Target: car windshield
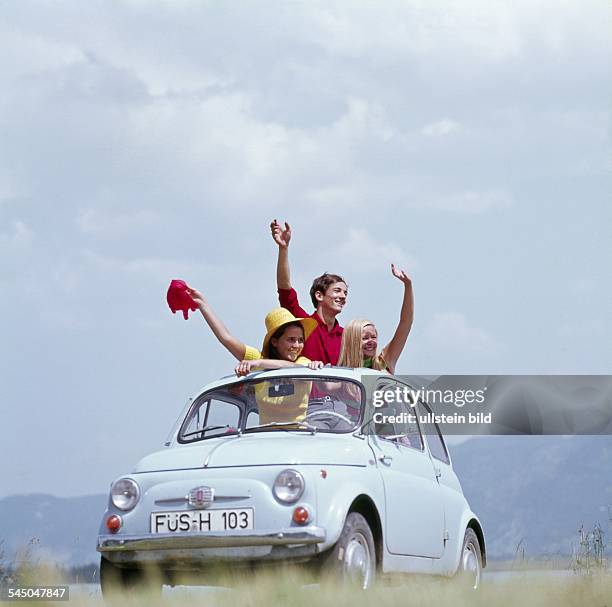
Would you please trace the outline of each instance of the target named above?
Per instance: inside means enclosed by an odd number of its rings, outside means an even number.
[[[316,380],[296,377],[281,377],[277,378],[249,380],[224,386],[204,393],[194,401],[180,429],[178,439],[182,443],[188,443],[208,438],[235,434],[276,431],[284,432],[293,431],[308,432],[345,433],[354,431],[360,421],[364,399],[362,387],[355,381],[333,378],[317,378]]]

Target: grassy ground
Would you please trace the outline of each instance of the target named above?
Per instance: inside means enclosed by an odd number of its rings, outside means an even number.
[[[593,575],[552,575],[548,572],[536,572],[514,573],[511,578],[500,581],[493,576],[475,593],[453,582],[445,580],[413,578],[399,582],[380,582],[371,590],[364,592],[335,583],[312,584],[312,579],[308,579],[295,570],[280,570],[274,574],[263,574],[234,577],[230,575],[220,580],[232,589],[205,590],[182,587],[165,590],[162,597],[122,592],[115,604],[154,607],[204,605],[214,607],[273,607],[277,606],[314,607],[392,607],[406,606],[431,607],[451,606],[488,607],[492,605],[499,607],[612,607],[612,572]],[[68,606],[73,607],[101,607],[103,602],[100,596],[88,596],[87,592],[75,595],[74,591]],[[30,584],[61,583],[49,568],[31,572]]]
[[[561,606],[574,607],[612,607],[612,576],[584,578],[569,577],[561,580],[555,580],[548,577],[520,578],[505,582],[486,583],[475,593],[447,581],[419,579],[392,585],[380,583],[370,591],[362,592],[355,589],[342,588],[338,584],[299,588],[299,580],[278,576],[274,578],[266,576],[238,586],[235,592],[217,593],[207,604],[223,607],[267,607],[273,605],[291,605],[297,607],[394,607],[402,606],[437,607],[449,605],[455,607],[497,606],[554,607]],[[169,598],[168,605],[173,604],[174,598]],[[176,605],[182,604],[178,595]]]

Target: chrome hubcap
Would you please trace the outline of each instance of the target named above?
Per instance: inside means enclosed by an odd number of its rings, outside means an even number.
[[[361,533],[355,533],[349,540],[345,550],[344,563],[345,572],[350,581],[359,584],[362,589],[367,589],[371,581],[372,571],[372,558],[367,541]]]
[[[463,550],[462,559],[462,570],[466,578],[470,580],[472,588],[476,589],[480,586],[481,571],[480,562],[476,553],[473,544],[468,543]]]

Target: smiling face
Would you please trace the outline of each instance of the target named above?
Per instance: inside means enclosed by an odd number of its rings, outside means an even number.
[[[363,327],[361,333],[362,352],[364,358],[372,358],[376,356],[377,348],[377,331],[374,325],[368,324]]]
[[[315,294],[318,304],[317,309],[322,309],[326,314],[334,316],[340,313],[345,305],[348,294],[348,288],[345,282],[333,282],[327,289],[324,294],[318,290]]]
[[[294,362],[300,355],[304,346],[304,332],[302,327],[293,325],[286,328],[282,334],[278,337],[272,337],[270,340],[271,345],[276,349],[279,359]]]

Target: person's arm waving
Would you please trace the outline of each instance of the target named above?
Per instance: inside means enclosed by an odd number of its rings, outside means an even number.
[[[217,316],[210,306],[208,302],[200,292],[188,286],[187,292],[192,298],[198,307],[202,315],[212,331],[219,341],[234,357],[240,361],[244,359],[246,351],[246,345],[232,335],[221,320]]]
[[[288,256],[288,249],[291,236],[291,228],[286,221],[284,229],[275,218],[270,225],[272,236],[278,247],[277,274],[277,289],[291,289],[290,270]]]
[[[284,227],[275,219],[270,223],[271,234],[278,247],[277,274],[277,285],[279,301],[280,305],[288,310],[298,318],[303,318],[308,316],[307,312],[301,308],[297,295],[291,284],[289,263],[288,256],[288,249],[292,234],[290,225],[285,221]]]
[[[391,373],[393,373],[397,362],[404,348],[413,323],[414,311],[414,300],[412,286],[412,282],[404,270],[397,269],[394,264],[391,264],[392,274],[402,282],[404,286],[404,293],[399,322],[395,332],[391,340],[383,349],[381,353]]]

